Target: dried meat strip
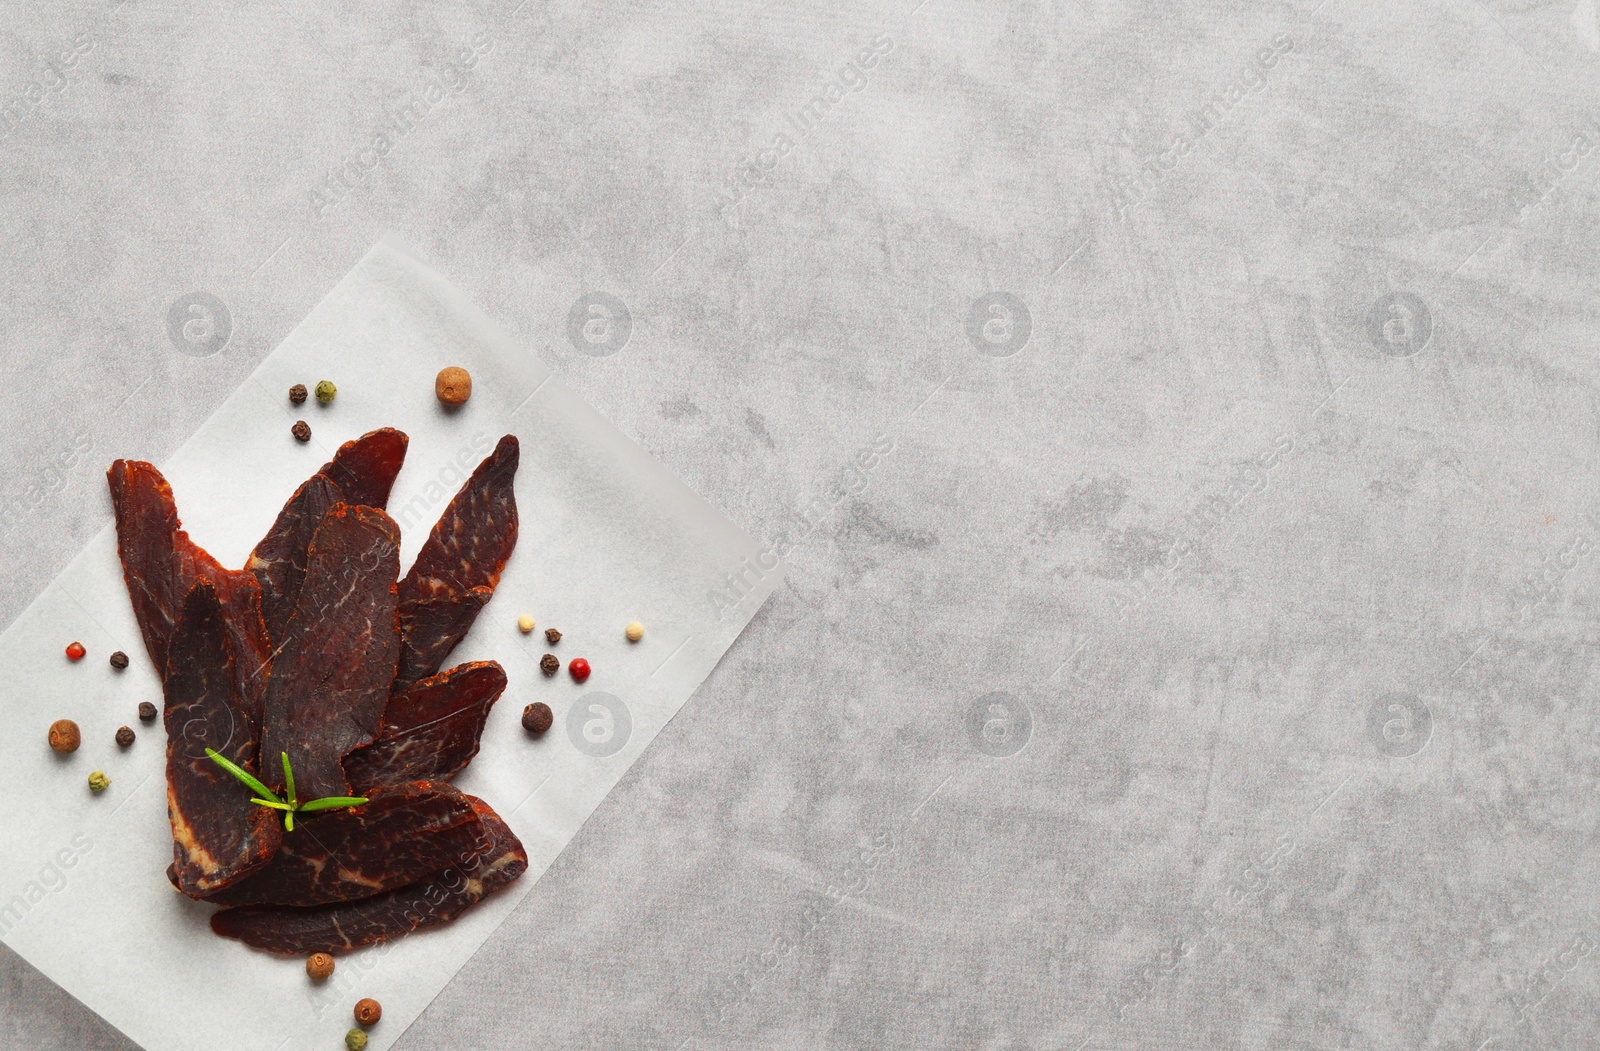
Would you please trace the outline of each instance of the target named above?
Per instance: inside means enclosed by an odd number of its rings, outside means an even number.
[[[462,771],[477,753],[488,714],[507,686],[507,676],[497,661],[467,663],[415,683],[408,691],[389,700],[382,734],[371,744],[353,751],[343,762],[348,781],[357,794],[366,795],[379,788],[421,779],[448,780]]]
[[[399,652],[399,627],[396,611],[399,529],[386,513],[374,508],[337,504],[328,510],[310,542],[307,570],[294,615],[289,619],[269,677],[264,708],[262,755],[289,754],[301,800],[350,794],[340,762],[350,751],[373,740],[379,732]],[[261,778],[272,788],[283,788],[282,764],[267,762]]]
[[[253,714],[237,694],[234,653],[222,607],[212,582],[201,580],[189,591],[170,639],[164,683],[164,723],[168,736],[167,756],[168,806],[174,841],[173,881],[183,893],[201,898],[240,881],[268,863],[282,838],[276,812],[250,803],[251,793],[207,756],[209,747],[250,772],[257,769],[257,730]]]
[[[383,508],[406,455],[408,436],[392,428],[383,428],[341,445],[330,462],[326,464],[294,493],[249,557],[245,567],[261,585],[263,616],[271,646],[281,643],[285,626],[295,609],[305,574],[310,540],[328,509],[337,503]]]
[[[446,783],[418,781],[398,786],[373,789],[364,806],[301,815],[270,862],[258,872],[208,899],[219,905],[272,904],[306,906],[350,901],[405,887],[449,866],[469,860],[482,833],[471,799]]]
[[[226,569],[183,531],[170,485],[151,463],[120,459],[106,473],[116,520],[119,553],[135,617],[155,668],[163,675],[168,665],[168,646],[186,597],[202,577],[212,583],[226,620],[235,655],[235,679],[243,704],[258,716],[269,650],[260,611],[261,593],[252,575]]]
[[[403,649],[392,693],[401,694],[416,682],[437,672],[488,600],[516,544],[519,520],[513,483],[520,458],[517,437],[506,434],[445,509],[399,588]]]
[[[478,814],[478,841],[470,859],[402,889],[347,903],[306,908],[279,906],[249,906],[220,910],[210,920],[215,933],[270,952],[297,955],[315,952],[345,952],[402,936],[418,929],[450,922],[495,890],[519,878],[528,868],[528,857],[520,842],[502,820],[481,800],[472,799]]]

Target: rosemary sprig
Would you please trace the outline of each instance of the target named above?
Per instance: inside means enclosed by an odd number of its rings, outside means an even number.
[[[364,805],[368,798],[342,796],[326,797],[302,803],[298,800],[292,768],[287,753],[280,753],[285,777],[287,800],[282,798],[255,777],[214,750],[207,747],[206,753],[209,758],[251,790],[257,796],[250,802],[283,811],[286,831],[294,831],[294,814],[316,812],[341,807]]]

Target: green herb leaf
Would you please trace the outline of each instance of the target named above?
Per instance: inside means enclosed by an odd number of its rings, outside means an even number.
[[[211,748],[206,748],[205,752],[210,759],[241,782],[264,800],[269,800],[275,803],[282,803],[279,797],[255,777]]]
[[[268,807],[285,811],[292,811],[294,808],[285,803],[257,798],[250,800],[251,803]]]
[[[293,774],[289,758],[286,752],[281,752],[281,756],[283,769],[285,777],[286,789],[288,802],[292,805],[298,805],[297,796]]]
[[[292,810],[285,812],[285,828],[287,832],[292,832],[294,829],[294,812]]]
[[[314,812],[339,807],[357,806],[366,804],[369,800],[364,797],[326,797],[301,804],[296,809],[301,812]]]

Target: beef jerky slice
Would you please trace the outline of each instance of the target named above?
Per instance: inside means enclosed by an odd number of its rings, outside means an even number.
[[[399,590],[403,648],[392,692],[398,696],[416,682],[437,672],[490,596],[514,548],[519,530],[514,481],[519,459],[519,445],[515,435],[505,435],[446,508],[401,584]]]
[[[300,800],[349,795],[340,760],[351,751],[373,740],[379,730],[398,656],[399,638],[396,612],[399,530],[383,510],[338,504],[328,510],[311,540],[305,581],[274,660],[265,698],[262,742],[263,780],[276,790],[284,784],[280,752],[289,754]]]
[[[246,569],[262,585],[262,612],[271,646],[279,646],[289,617],[293,614],[305,576],[310,539],[329,507],[341,502],[355,506],[384,507],[406,453],[408,436],[389,427],[368,433],[339,447],[334,457],[294,493],[246,563]]]
[[[220,910],[210,920],[215,934],[240,940],[256,948],[280,954],[301,955],[316,952],[345,952],[392,939],[422,928],[450,922],[499,887],[512,882],[528,869],[527,854],[513,833],[487,805],[476,799],[472,800],[478,813],[478,841],[470,858],[403,889],[347,903],[306,908],[275,906],[249,906]]]
[[[370,790],[421,779],[448,780],[461,772],[478,752],[481,736],[490,710],[508,684],[505,673],[496,661],[467,663],[422,680],[389,701],[382,732],[374,742],[351,753],[343,762],[347,779],[357,794],[370,794]]]
[[[301,815],[270,862],[259,871],[207,900],[220,905],[275,904],[306,906],[349,901],[399,889],[470,858],[481,835],[481,824],[469,798],[446,783],[418,781],[396,787],[374,789],[363,806]]]
[[[257,770],[257,730],[252,713],[236,694],[235,657],[215,585],[202,579],[187,595],[170,640],[164,685],[165,697],[164,723],[168,736],[167,756],[168,806],[174,841],[173,881],[183,893],[200,898],[241,880],[268,863],[282,838],[276,811],[251,804],[252,793],[206,755],[209,747],[247,770]]]
[[[133,609],[153,665],[163,675],[168,665],[167,648],[186,596],[201,577],[211,581],[225,617],[235,656],[235,681],[244,704],[258,717],[268,651],[260,610],[260,591],[251,575],[226,569],[195,543],[181,527],[170,485],[153,465],[141,461],[115,460],[107,474],[116,520],[119,552]]]

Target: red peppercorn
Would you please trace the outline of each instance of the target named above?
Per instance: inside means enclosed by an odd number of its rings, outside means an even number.
[[[68,659],[75,662],[81,660],[86,654],[86,649],[80,642],[74,641],[67,646],[65,652]]]
[[[588,660],[581,658],[577,658],[569,662],[568,669],[571,676],[575,682],[582,683],[590,676],[591,670]]]

